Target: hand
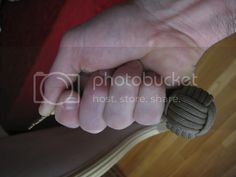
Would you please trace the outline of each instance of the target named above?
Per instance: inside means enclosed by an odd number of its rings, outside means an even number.
[[[57,57],[51,69],[51,72],[61,72],[67,74],[77,74],[83,72],[94,72],[87,84],[80,103],[71,103],[68,97],[68,91],[65,91],[65,85],[54,77],[50,77],[46,82],[44,96],[53,103],[64,101],[70,104],[57,105],[46,103],[42,104],[39,109],[39,113],[43,116],[48,116],[55,110],[56,121],[68,127],[75,128],[80,126],[85,130],[92,133],[97,133],[103,130],[107,125],[115,129],[122,129],[128,126],[134,121],[147,125],[158,123],[163,111],[164,103],[152,104],[129,103],[125,104],[117,103],[94,103],[91,96],[139,96],[150,97],[151,94],[163,97],[165,91],[163,86],[154,86],[147,88],[142,84],[138,87],[133,86],[129,88],[125,86],[119,88],[115,86],[102,86],[96,89],[92,89],[93,78],[100,74],[94,71],[112,69],[124,64],[114,72],[113,77],[123,73],[127,73],[133,76],[142,76],[144,70],[150,70],[160,75],[165,78],[174,74],[180,80],[185,76],[191,76],[194,70],[195,65],[206,49],[216,42],[229,34],[220,29],[202,27],[203,24],[212,23],[213,27],[217,26],[212,19],[214,16],[208,8],[204,9],[200,7],[210,7],[216,3],[212,0],[208,2],[195,3],[196,0],[191,1],[192,4],[185,0],[167,4],[162,4],[157,1],[144,1],[140,0],[130,4],[114,7],[97,16],[88,22],[69,31],[63,37]],[[166,85],[173,86],[177,84],[168,80]],[[73,92],[72,100],[78,97],[78,93]],[[217,7],[218,11],[225,15],[225,10]],[[201,20],[200,12],[205,14],[206,18]],[[155,73],[149,73],[153,77]],[[75,77],[69,77],[74,81]],[[191,11],[187,8],[192,7]],[[182,10],[180,4],[184,7]],[[138,58],[140,62],[136,61]]]

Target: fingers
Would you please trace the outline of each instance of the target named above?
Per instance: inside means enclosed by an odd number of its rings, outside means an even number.
[[[86,131],[92,133],[98,133],[105,129],[108,126],[114,129],[123,129],[129,126],[135,121],[144,125],[151,125],[159,123],[164,109],[165,99],[165,89],[163,85],[161,85],[161,81],[159,76],[152,72],[147,72],[142,78],[143,70],[142,65],[138,61],[134,61],[122,66],[116,70],[112,77],[110,88],[105,81],[104,72],[97,72],[93,74],[89,80],[85,89],[83,95],[80,105],[79,120],[81,128]],[[123,83],[118,81],[117,78],[124,79],[124,81],[126,77],[130,80]],[[140,79],[145,78],[142,82],[134,79],[135,77]],[[140,98],[136,100],[129,100],[129,98]],[[107,98],[114,100],[107,102]],[[146,101],[141,101],[141,98]]]
[[[56,106],[55,113],[55,118],[57,122],[67,127],[71,128],[75,128],[79,127],[79,121],[78,117],[79,107],[79,102],[78,98],[79,98],[77,93],[69,91],[66,91],[62,93],[58,101],[62,103],[62,104]]]
[[[98,133],[105,129],[106,128],[106,124],[104,120],[103,119],[103,113],[105,105],[105,100],[104,100],[108,95],[108,89],[109,85],[104,82],[104,74],[105,74],[109,73],[107,71],[101,72],[103,71],[98,71],[100,72],[95,72],[91,77],[88,82],[83,93],[83,94],[80,107],[79,118],[81,128],[86,131],[92,133]]]
[[[135,106],[135,101],[125,101],[125,97],[130,98],[130,97],[134,98],[138,96],[139,86],[137,83],[131,83],[131,81],[138,81],[133,78],[135,77],[139,77],[140,79],[143,69],[143,68],[140,62],[138,61],[133,61],[122,66],[116,70],[113,76],[113,81],[117,81],[112,83],[110,89],[109,94],[109,98],[113,98],[115,100],[112,102],[107,102],[105,107],[103,116],[105,121],[108,126],[114,129],[123,129],[127,127],[133,123],[134,122],[133,113]],[[118,82],[119,78],[120,82]],[[124,100],[121,99],[124,98]]]
[[[165,97],[165,90],[164,86],[160,84],[160,76],[157,75],[153,72],[147,72],[145,75],[145,79],[140,87],[139,94],[139,98],[136,105],[134,113],[134,117],[135,121],[143,125],[151,125],[159,123],[164,109],[165,101],[164,103]]]
[[[75,101],[78,100],[78,95],[74,92],[70,93],[69,91],[63,92],[58,101],[64,103],[61,105],[57,105],[55,113],[56,119],[60,124],[70,128],[76,128],[80,126],[82,129],[90,133],[98,133],[104,130],[108,126],[114,129],[123,129],[129,126],[135,121],[143,125],[151,125],[159,123],[164,109],[165,89],[163,85],[160,85],[160,77],[152,72],[145,73],[145,77],[142,77],[143,71],[143,66],[137,61],[136,61],[125,64],[116,70],[112,77],[111,77],[109,72],[94,72],[89,79],[86,86],[80,103]],[[108,81],[105,77],[110,76],[112,79]],[[107,102],[107,98],[114,100]],[[128,98],[138,98],[133,100]],[[110,85],[109,81],[113,83]]]

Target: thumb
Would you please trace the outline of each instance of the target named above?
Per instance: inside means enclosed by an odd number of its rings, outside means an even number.
[[[66,45],[61,45],[61,46],[58,53],[54,63],[51,69],[49,74],[43,79],[44,83],[40,83],[43,84],[44,88],[44,92],[42,93],[41,94],[43,98],[43,102],[41,104],[39,108],[39,114],[42,116],[48,116],[53,113],[56,105],[59,105],[63,103],[58,102],[60,96],[63,92],[64,90],[73,90],[74,84],[73,84],[79,77],[78,73],[79,73],[78,67],[73,67],[73,65],[71,65],[72,60],[76,50],[72,49],[74,47],[64,46]],[[72,91],[71,92],[72,95]]]
[[[39,113],[43,116],[47,116],[52,113],[61,94],[65,89],[70,80],[73,82],[77,79],[71,75],[80,73],[81,70],[92,72],[98,70],[111,69],[130,61],[142,58],[144,56],[152,50],[152,43],[150,37],[153,34],[151,26],[146,23],[140,15],[139,10],[136,6],[125,6],[123,7],[114,9],[102,14],[88,23],[84,24],[80,27],[76,27],[68,32],[67,32],[62,41],[62,44],[56,59],[51,70],[50,75],[45,83],[44,100],[39,109]],[[58,79],[58,72],[63,74],[63,79]],[[64,79],[68,77],[71,79]],[[115,24],[114,21],[118,21]],[[57,72],[57,74],[53,73]]]

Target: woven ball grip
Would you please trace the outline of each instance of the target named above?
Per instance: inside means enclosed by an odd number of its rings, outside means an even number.
[[[173,92],[172,93],[169,98],[169,102],[166,105],[165,111],[165,115],[167,119],[167,128],[174,133],[179,136],[190,139],[207,133],[213,125],[215,119],[216,107],[215,109],[214,99],[212,95],[200,88],[193,86],[187,86]]]

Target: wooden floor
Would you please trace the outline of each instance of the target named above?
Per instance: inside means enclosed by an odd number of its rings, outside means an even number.
[[[196,74],[198,77],[198,85],[213,94],[215,98],[217,109],[217,120],[212,130],[207,135],[191,140],[185,140],[170,133],[165,133],[148,139],[138,145],[131,151],[117,164],[119,167],[127,177],[236,177],[236,35],[234,35],[229,38],[216,45],[207,52],[199,63],[196,70]]]

